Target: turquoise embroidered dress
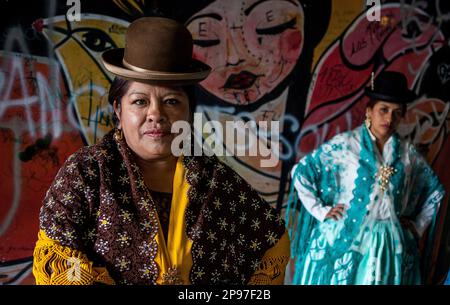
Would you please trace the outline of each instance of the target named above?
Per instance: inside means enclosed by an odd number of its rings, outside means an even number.
[[[444,283],[444,285],[450,285],[450,270],[449,270],[447,278]]]
[[[305,157],[292,170],[292,188],[286,215],[292,242],[291,253],[295,260],[295,272],[292,284],[421,284],[417,242],[412,232],[400,225],[400,218],[405,218],[411,221],[419,235],[422,235],[430,224],[432,233],[438,207],[444,195],[444,190],[437,177],[425,160],[415,149],[413,145],[400,139],[397,134],[392,135],[380,153],[375,143],[375,138],[364,124],[354,130],[337,135]],[[326,214],[336,204],[345,204],[346,210],[343,218],[338,220],[325,219]]]

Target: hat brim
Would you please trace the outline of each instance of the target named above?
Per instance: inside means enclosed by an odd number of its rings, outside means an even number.
[[[211,71],[211,67],[197,60],[192,59],[192,63],[186,71],[171,72],[149,71],[136,71],[128,68],[123,65],[122,61],[124,54],[124,48],[118,48],[110,50],[104,52],[101,57],[102,62],[106,69],[113,74],[120,77],[136,81],[160,84],[174,84],[181,85],[194,84],[200,82],[205,79]]]
[[[408,90],[409,91],[404,92],[400,95],[396,96],[392,95],[384,94],[380,92],[376,92],[369,89],[371,88],[366,87],[365,90],[366,95],[370,97],[375,99],[389,102],[399,104],[407,104],[412,102],[419,97],[414,93],[413,92]]]

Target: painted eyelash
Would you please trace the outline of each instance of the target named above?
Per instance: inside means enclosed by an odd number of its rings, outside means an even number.
[[[279,34],[283,32],[288,29],[294,29],[297,21],[297,19],[295,16],[294,18],[287,22],[273,27],[262,29],[256,29],[256,33],[260,35],[274,35]]]
[[[215,39],[211,40],[193,40],[193,44],[194,44],[201,47],[208,47],[216,45],[220,43],[220,40],[218,39]]]
[[[256,29],[256,33],[260,35],[274,35],[279,34],[283,32],[287,29],[291,29],[295,28],[296,20],[297,22],[296,17],[283,24],[281,24],[277,26],[272,27],[263,29]],[[193,40],[193,44],[194,44],[200,47],[209,47],[220,44],[220,39],[213,39],[211,40]]]

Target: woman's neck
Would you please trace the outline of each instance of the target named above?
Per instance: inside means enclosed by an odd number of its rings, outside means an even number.
[[[380,136],[375,132],[371,130],[372,133],[375,137],[376,141],[375,141],[378,148],[381,154],[383,153],[384,146],[387,141],[388,141],[389,137],[384,137]]]
[[[159,159],[151,160],[145,160],[138,157],[136,162],[140,169],[142,173],[145,182],[148,188],[155,191],[170,193],[172,192],[173,179],[176,168],[177,161],[177,157],[171,156]]]
[[[381,154],[383,153],[384,146],[387,141],[388,140],[382,140],[377,138],[376,140],[376,144]]]

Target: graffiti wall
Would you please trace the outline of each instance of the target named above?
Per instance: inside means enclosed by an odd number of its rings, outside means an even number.
[[[104,50],[124,46],[124,34],[129,23],[142,16],[166,15],[185,23],[194,38],[194,56],[213,67],[211,75],[197,87],[197,111],[202,113],[205,121],[281,121],[279,161],[274,167],[261,167],[262,155],[220,157],[250,183],[262,196],[282,213],[286,203],[289,186],[289,170],[297,160],[337,133],[354,128],[362,123],[367,100],[363,93],[373,73],[391,69],[406,74],[410,87],[421,97],[410,105],[398,132],[413,142],[426,157],[450,193],[450,172],[446,169],[450,153],[449,135],[450,75],[450,6],[448,1],[381,1],[378,21],[369,21],[366,0],[192,0],[188,1],[172,0],[159,1],[133,0],[63,1],[43,0],[30,3],[23,1],[0,1],[0,8],[0,166],[0,284],[32,284],[31,267],[34,244],[37,237],[39,207],[47,189],[66,158],[83,145],[93,144],[112,128],[112,110],[107,101],[108,88],[113,78],[100,64],[99,57]],[[444,280],[450,262],[449,221],[446,199],[439,216],[438,235],[434,242],[433,267],[428,277],[430,284]],[[249,133],[249,137],[261,142],[261,135]],[[225,151],[232,149],[223,143]]]

